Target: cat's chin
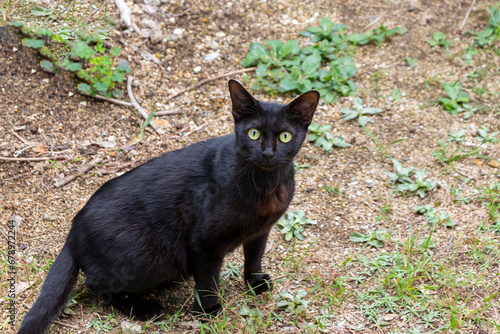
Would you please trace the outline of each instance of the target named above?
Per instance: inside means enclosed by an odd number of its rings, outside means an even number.
[[[273,171],[278,170],[281,166],[282,165],[274,164],[265,163],[257,165],[258,168],[265,171]]]

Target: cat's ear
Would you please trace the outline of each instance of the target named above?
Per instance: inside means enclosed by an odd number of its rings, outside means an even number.
[[[287,110],[288,114],[300,120],[301,124],[305,126],[309,126],[312,121],[313,116],[319,101],[320,95],[318,91],[310,91],[303,94],[291,102],[288,106]]]
[[[240,120],[242,117],[245,110],[255,110],[257,104],[257,100],[241,85],[238,81],[231,79],[228,84],[232,103],[232,113],[235,120]]]

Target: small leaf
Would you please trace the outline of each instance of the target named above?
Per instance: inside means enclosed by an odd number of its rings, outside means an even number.
[[[81,64],[77,62],[71,62],[67,61],[69,62],[66,65],[66,69],[73,72],[77,71],[81,69]]]
[[[78,84],[77,88],[81,91],[88,93],[90,93],[91,89],[91,88],[88,84],[84,83],[79,83],[81,84]]]
[[[36,6],[31,9],[31,14],[35,15],[36,16],[45,16],[49,15],[53,13],[53,10],[50,8],[45,8],[37,6]]]
[[[40,64],[42,68],[51,70],[55,67],[54,66],[52,62],[47,60],[44,60],[40,62]]]
[[[29,39],[27,38],[22,40],[22,44],[29,47],[33,48],[38,49],[44,46],[44,42],[42,40],[34,39]]]

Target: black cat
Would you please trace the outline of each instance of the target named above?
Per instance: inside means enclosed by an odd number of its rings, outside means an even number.
[[[272,286],[270,275],[262,272],[261,261],[270,229],[286,210],[293,196],[295,187],[293,161],[305,138],[319,99],[319,92],[313,91],[303,94],[287,105],[258,101],[236,81],[230,79],[229,87],[235,124],[235,134],[200,142],[154,159],[104,184],[90,199],[74,218],[66,243],[49,272],[38,299],[27,314],[18,333],[27,334],[45,333],[64,305],[75,283],[80,267],[85,275],[87,286],[106,302],[127,315],[143,320],[161,316],[165,312],[163,306],[155,300],[144,300],[136,294],[166,282],[181,281],[193,276],[196,284],[194,311],[198,314],[216,315],[221,309],[217,294],[220,271],[224,256],[243,243],[244,259],[244,278],[257,294],[270,290]]]

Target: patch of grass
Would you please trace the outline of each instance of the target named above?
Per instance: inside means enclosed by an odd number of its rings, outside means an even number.
[[[280,298],[278,299],[281,300],[277,303],[277,307],[285,310],[285,312],[294,312],[298,314],[301,314],[305,312],[311,300],[304,299],[308,293],[304,290],[299,290],[295,293],[291,293],[286,291],[281,291],[279,294]]]
[[[407,56],[406,61],[410,67],[415,68],[417,64],[418,60],[419,59],[408,57]]]
[[[387,37],[405,33],[406,29],[398,27],[389,29],[382,25],[378,28],[362,33],[345,34],[345,24],[337,24],[324,16],[318,27],[310,27],[299,34],[310,38],[314,45],[300,47],[297,39],[285,42],[278,40],[265,40],[265,44],[252,41],[248,54],[241,64],[245,67],[256,66],[255,81],[251,87],[257,90],[261,89],[270,94],[277,92],[304,93],[310,90],[314,89],[319,91],[323,100],[327,104],[338,101],[340,96],[356,96],[357,86],[352,79],[358,71],[353,59],[350,55],[353,45],[364,45],[372,42],[379,45],[385,41]]]
[[[427,41],[430,46],[432,47],[439,46],[448,50],[451,45],[451,42],[447,40],[448,36],[448,35],[438,31],[433,34],[431,39]]]
[[[376,230],[373,230],[365,234],[357,232],[355,232],[349,235],[350,240],[354,242],[362,242],[367,244],[368,245],[373,246],[379,248],[384,246],[383,242],[385,241],[388,234],[387,235],[387,230],[383,228],[380,228]]]
[[[100,94],[109,97],[113,96],[118,97],[123,93],[115,85],[124,81],[125,74],[130,72],[130,68],[126,62],[118,63],[114,60],[120,56],[121,48],[117,46],[107,51],[103,45],[108,37],[110,20],[107,15],[107,4],[103,4],[99,17],[95,18],[93,14],[88,13],[92,18],[90,23],[84,15],[74,15],[75,10],[73,2],[73,8],[62,13],[57,6],[46,8],[34,6],[30,12],[37,17],[47,17],[41,22],[32,21],[28,24],[22,23],[12,24],[21,28],[22,33],[28,37],[23,39],[23,45],[37,49],[41,55],[48,59],[40,62],[42,68],[56,72],[62,69],[74,72],[83,82],[78,85],[78,89],[93,96]],[[55,20],[64,21],[64,24],[54,26],[50,23]],[[80,60],[75,62],[74,58]]]
[[[475,146],[468,146],[464,147],[463,144],[465,141],[465,128],[457,132],[452,132],[447,136],[446,140],[439,140],[438,144],[440,148],[432,152],[431,155],[435,157],[444,164],[453,166],[455,162],[466,158],[472,156],[485,157],[479,153],[488,148],[488,145],[492,143],[498,143],[499,139],[496,137],[497,133],[495,132],[490,133],[488,128],[482,126],[478,131],[478,135],[474,138],[479,143]]]
[[[487,25],[485,29],[477,32],[469,30],[466,31],[466,33],[470,33],[474,35],[474,45],[481,47],[485,47],[491,45],[496,41],[500,39],[500,8],[489,7],[489,11],[490,11]]]
[[[460,82],[456,80],[456,82],[452,84],[444,82],[441,82],[442,86],[446,93],[447,93],[448,97],[438,97],[437,102],[442,105],[445,110],[453,115],[457,115],[460,113],[465,111],[464,118],[467,119],[474,112],[473,107],[468,104],[469,100],[470,94],[462,91]]]
[[[283,216],[278,222],[276,226],[281,233],[285,235],[285,240],[289,241],[293,238],[300,240],[304,239],[303,233],[306,225],[310,225],[317,224],[317,222],[313,220],[307,219],[304,212],[300,210],[297,210],[293,212],[286,212]]]
[[[344,137],[340,136],[333,137],[335,136],[331,133],[327,131],[333,127],[329,124],[323,124],[311,123],[308,129],[310,133],[307,138],[309,142],[314,142],[314,146],[321,146],[325,152],[330,153],[333,151],[333,146],[337,147],[344,148],[351,146],[349,143],[345,142]]]
[[[354,110],[349,109],[344,107],[340,109],[343,114],[343,119],[347,121],[348,120],[357,119],[360,126],[366,126],[367,123],[374,123],[373,117],[366,115],[372,115],[383,112],[380,108],[363,107],[363,101],[359,97],[355,97],[353,102]]]

